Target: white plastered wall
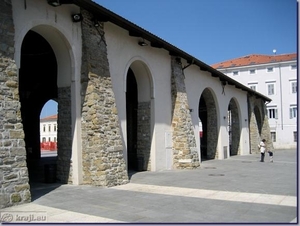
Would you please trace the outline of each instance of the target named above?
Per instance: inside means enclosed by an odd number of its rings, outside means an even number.
[[[199,103],[201,95],[205,88],[210,88],[215,98],[215,101],[217,113],[218,126],[219,130],[218,139],[217,150],[219,154],[219,159],[224,159],[223,147],[227,145],[227,155],[229,158],[229,137],[228,132],[226,128],[228,123],[227,114],[228,106],[232,98],[235,98],[237,105],[239,109],[239,117],[241,129],[240,144],[241,155],[249,154],[250,150],[249,141],[248,118],[247,93],[230,85],[226,84],[223,91],[223,88],[221,82],[218,78],[212,77],[210,72],[205,71],[201,71],[198,66],[192,65],[184,70],[185,77],[185,81],[189,104],[190,109],[192,109],[191,115],[194,127],[198,153],[201,157],[200,150],[199,127],[199,120],[198,111]]]
[[[171,80],[170,78],[171,74],[170,57],[167,51],[162,49],[154,48],[149,45],[143,47],[138,44],[139,38],[129,36],[129,32],[113,24],[108,22],[104,24],[105,36],[107,45],[108,57],[110,69],[110,73],[112,80],[114,93],[115,95],[124,146],[124,156],[127,160],[127,151],[126,147],[127,143],[126,124],[126,98],[125,94],[126,90],[126,78],[129,67],[131,67],[138,62],[139,66],[144,67],[143,72],[147,71],[147,73],[149,83],[142,87],[147,95],[139,95],[139,101],[147,100],[147,96],[150,91],[151,105],[151,126],[152,130],[151,153],[151,171],[157,171],[166,169],[167,162],[171,156],[167,156],[167,143],[165,140],[165,134],[171,131]]]
[[[171,97],[171,81],[170,77],[171,73],[170,57],[167,51],[150,47],[151,46],[142,47],[138,45],[139,38],[129,36],[129,32],[110,23],[105,23],[105,34],[108,50],[108,56],[114,92],[115,92],[123,140],[125,145],[124,150],[126,150],[126,105],[125,95],[126,89],[126,77],[128,69],[134,61],[142,61],[147,67],[153,82],[152,97],[152,108],[154,121],[152,121],[154,126],[151,150],[152,165],[151,170],[162,170],[168,168],[168,159],[170,154],[168,138],[171,130],[171,113],[172,108]],[[192,65],[184,71],[185,75],[186,88],[190,107],[193,111],[191,114],[194,128],[198,152],[200,157],[200,147],[198,121],[198,110],[199,100],[202,92],[205,88],[209,87],[213,90],[216,97],[218,120],[220,126],[218,144],[219,159],[224,159],[223,146],[229,146],[229,142],[228,133],[226,129],[227,122],[222,116],[227,116],[227,110],[230,101],[234,96],[239,107],[241,131],[240,144],[241,154],[245,154],[249,153],[249,140],[248,121],[247,98],[247,93],[238,89],[233,86],[226,85],[225,90],[225,95],[222,94],[222,86],[220,80],[211,76],[209,72],[203,72],[197,67]],[[126,151],[123,153],[126,157]],[[229,147],[228,149],[228,157],[229,155]]]

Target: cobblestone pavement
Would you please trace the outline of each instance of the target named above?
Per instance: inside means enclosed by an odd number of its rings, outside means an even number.
[[[132,174],[128,184],[110,188],[104,188],[81,185],[82,186],[54,184],[34,184],[31,189],[33,202],[0,210],[2,221],[21,222],[44,222],[61,223],[71,222],[82,223],[86,222],[107,223],[233,223],[298,223],[297,216],[298,212],[297,205],[297,176],[297,150],[276,150],[274,156],[274,163],[269,162],[266,155],[266,162],[261,163],[258,154],[231,157],[225,160],[211,160],[202,162],[200,168],[195,170],[182,170],[151,172],[140,172]]]

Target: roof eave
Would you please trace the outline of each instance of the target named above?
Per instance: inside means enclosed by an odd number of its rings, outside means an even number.
[[[189,62],[193,62],[193,64],[199,66],[201,70],[208,71],[213,75],[217,75],[220,80],[225,80],[239,88],[245,91],[249,92],[262,98],[266,101],[271,101],[271,99],[261,94],[254,91],[249,88],[225,75],[219,71],[181,50],[160,38],[145,30],[131,22],[105,8],[90,0],[73,0],[73,3],[80,7],[81,7],[94,14],[96,18],[105,22],[110,22],[115,24],[125,29],[130,33],[134,33],[136,36],[141,37],[167,50],[170,55],[181,57]]]

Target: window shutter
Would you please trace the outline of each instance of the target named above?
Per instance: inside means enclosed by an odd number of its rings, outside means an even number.
[[[275,109],[275,119],[278,119],[278,111],[279,110]]]

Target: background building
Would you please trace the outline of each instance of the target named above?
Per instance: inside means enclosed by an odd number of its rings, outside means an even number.
[[[57,115],[51,115],[53,116],[48,116],[44,118],[40,119],[40,142],[57,142]]]
[[[45,117],[41,119],[40,120],[40,137],[41,151],[46,151],[44,150],[51,151],[56,151],[57,149],[57,114],[55,115],[53,115]]]
[[[291,54],[271,55],[259,55],[253,54],[211,65],[216,69],[222,72],[228,76],[242,83],[250,88],[263,94],[269,97],[272,101],[266,104],[273,144],[275,149],[284,149],[295,148],[297,143],[297,72],[297,56],[296,52]]]

